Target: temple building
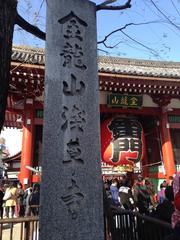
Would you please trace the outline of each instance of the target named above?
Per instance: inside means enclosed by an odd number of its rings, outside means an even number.
[[[177,171],[180,171],[180,81],[180,63],[129,59],[103,56],[98,58],[98,68],[100,100],[99,104],[100,108],[100,119],[103,133],[101,135],[101,143],[103,150],[103,155],[102,160],[107,160],[107,163],[103,162],[102,167],[103,175],[116,175],[123,171],[141,171],[145,176],[153,179],[157,182],[163,179],[167,179]],[[43,49],[33,48],[21,46],[14,46],[12,51],[11,78],[4,127],[22,128],[23,134],[22,148],[21,155],[17,154],[18,159],[20,159],[20,172],[18,177],[21,182],[26,183],[39,181],[39,175],[33,173],[26,167],[40,168],[42,159],[42,141],[43,119],[44,97],[44,83],[45,57]],[[122,157],[130,163],[128,168]],[[17,169],[17,159],[11,160],[16,162],[16,171]],[[5,161],[10,163],[11,159]]]

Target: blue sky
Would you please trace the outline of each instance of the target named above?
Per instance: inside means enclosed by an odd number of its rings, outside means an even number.
[[[110,55],[128,58],[147,59],[173,61],[180,61],[180,0],[132,0],[132,7],[123,11],[99,11],[97,14],[97,29],[98,41],[102,40],[104,36],[117,29],[122,27],[126,24],[132,23],[141,25],[131,26],[127,27],[124,31],[124,33],[118,32],[110,37],[107,42],[107,45],[113,46],[119,43],[114,49],[106,48],[102,45],[98,45],[98,55]],[[45,31],[45,0],[36,0],[32,1],[26,0],[20,0],[18,7],[20,14],[22,14],[25,19],[38,26]],[[16,30],[14,36],[14,43],[39,47],[44,47],[44,42],[23,31],[16,27]],[[118,0],[115,4],[127,2],[124,0]],[[99,0],[94,1],[97,4],[103,2]],[[152,4],[155,3],[156,7]]]

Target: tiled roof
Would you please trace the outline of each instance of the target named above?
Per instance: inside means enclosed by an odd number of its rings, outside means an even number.
[[[153,77],[174,78],[180,78],[180,62],[176,62],[156,61],[143,60],[131,59],[124,58],[110,57],[99,57],[98,60],[98,66],[99,72],[114,73],[129,75],[146,76]]]
[[[40,48],[36,48],[24,46],[13,46],[11,60],[17,62],[21,62],[31,64],[44,65],[45,63],[45,53],[44,49]]]
[[[20,161],[21,157],[21,151],[15,154],[16,155],[9,156],[5,158],[3,158],[3,162],[5,163],[13,161]]]
[[[153,61],[122,58],[114,57],[98,56],[98,68],[99,72],[105,73],[109,73],[140,76],[155,77],[172,78],[176,79],[180,78],[180,62]],[[31,64],[40,65],[45,65],[45,54],[44,49],[40,48],[33,48],[25,46],[14,46],[12,53],[12,61]]]

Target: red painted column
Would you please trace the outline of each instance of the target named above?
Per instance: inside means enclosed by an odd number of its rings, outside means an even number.
[[[23,124],[23,128],[22,147],[22,151],[20,169],[19,180],[23,185],[27,184],[31,184],[31,179],[32,173],[28,168],[27,170],[26,166],[32,166],[33,146],[33,142],[34,122],[34,114],[33,99],[26,99],[25,107],[24,109]]]
[[[169,127],[167,110],[164,108],[162,108],[162,113],[160,117],[160,132],[161,136],[162,152],[163,159],[165,171],[166,180],[167,179],[174,174],[176,170],[175,171],[175,166],[173,150],[171,139],[171,137]]]

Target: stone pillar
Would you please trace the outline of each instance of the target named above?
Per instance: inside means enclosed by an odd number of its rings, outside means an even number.
[[[103,189],[101,171],[100,152],[99,107],[97,65],[96,16],[95,4],[87,0],[49,0],[47,3],[47,26],[46,59],[45,103],[44,114],[43,145],[42,175],[41,194],[40,233],[40,240],[45,240],[49,239],[54,240],[60,239],[65,240],[100,240],[104,239],[103,220],[103,206],[102,195]]]
[[[20,181],[23,185],[31,183],[31,179],[32,173],[29,169],[26,168],[26,166],[32,166],[32,162],[33,146],[33,139],[34,119],[34,114],[33,99],[26,99],[25,107],[24,107],[23,126],[22,146],[21,162],[20,167],[20,172],[19,177]]]
[[[162,107],[162,113],[160,117],[160,130],[162,149],[162,153],[164,165],[165,170],[165,174],[167,179],[175,173],[175,166],[173,150],[171,139],[170,130],[169,131],[168,115],[166,110],[165,107]]]

